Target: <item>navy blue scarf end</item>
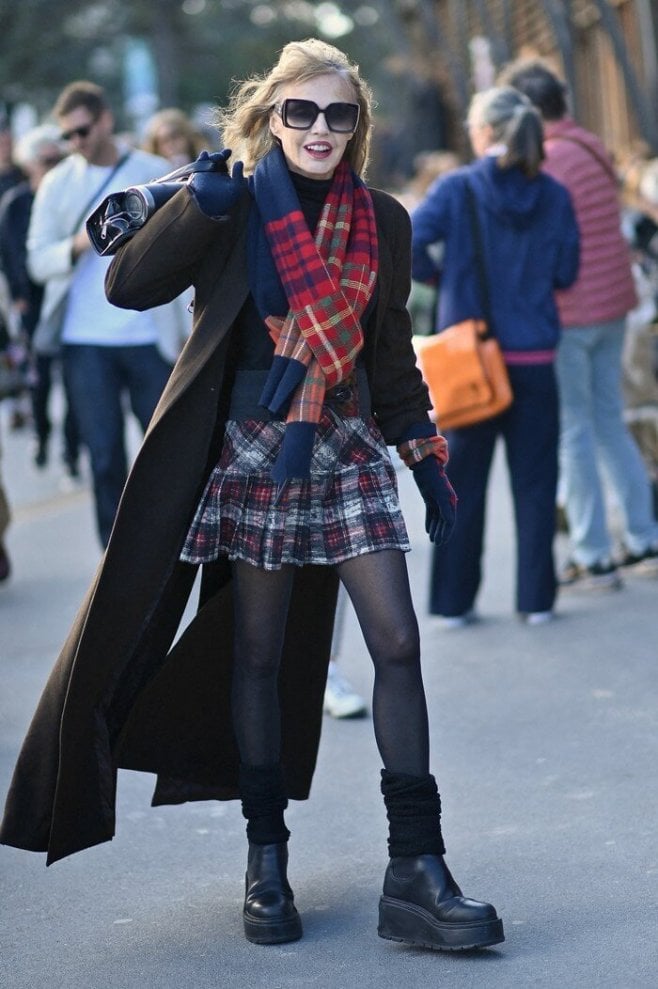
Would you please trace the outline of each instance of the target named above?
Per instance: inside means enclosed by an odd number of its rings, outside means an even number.
[[[282,416],[287,414],[293,395],[297,387],[304,379],[306,372],[306,366],[301,362],[281,356],[275,355],[265,384],[258,403],[269,410],[272,414]]]

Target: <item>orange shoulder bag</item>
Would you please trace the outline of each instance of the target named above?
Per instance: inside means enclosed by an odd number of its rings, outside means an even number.
[[[467,182],[467,197],[473,233],[476,260],[484,311],[488,319],[470,318],[446,328],[433,336],[418,337],[414,339],[419,366],[429,390],[437,423],[441,430],[466,427],[498,415],[511,405],[513,396],[507,370],[498,341],[491,333],[490,300],[484,262],[484,252],[474,193]]]

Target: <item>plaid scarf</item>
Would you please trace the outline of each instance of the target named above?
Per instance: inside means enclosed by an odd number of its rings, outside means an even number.
[[[374,211],[369,190],[344,161],[338,165],[313,238],[308,228],[281,149],[277,146],[257,165],[251,182],[257,208],[259,229],[250,232],[250,271],[253,281],[252,292],[275,345],[275,356],[259,403],[275,415],[286,414],[286,427],[282,447],[271,474],[279,486],[292,477],[308,477],[316,427],[321,415],[326,390],[349,378],[364,342],[360,319],[372,294],[377,276],[377,238]]]

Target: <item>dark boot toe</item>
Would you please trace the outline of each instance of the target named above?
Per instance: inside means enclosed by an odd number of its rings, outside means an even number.
[[[436,903],[432,911],[437,918],[449,923],[471,923],[477,921],[485,921],[497,919],[496,909],[491,904],[459,896]]]
[[[392,859],[386,871],[383,894],[380,901],[378,933],[381,937],[438,950],[459,950],[489,946],[504,941],[502,922],[491,904],[464,897],[440,855],[423,855],[415,857]]]
[[[261,944],[283,943],[299,939],[302,935],[301,919],[294,905],[294,895],[286,877],[287,859],[287,844],[254,845],[250,843],[246,880],[246,889],[243,916],[245,935],[250,942]]]

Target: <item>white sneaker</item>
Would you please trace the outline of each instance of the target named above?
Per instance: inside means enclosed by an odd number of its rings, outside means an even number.
[[[533,626],[544,624],[552,621],[555,617],[553,611],[545,611],[541,612],[533,612],[525,614],[524,618],[526,624]]]
[[[477,616],[474,610],[473,609],[461,615],[453,616],[439,616],[439,626],[446,631],[460,629],[468,626],[477,621]]]
[[[336,662],[331,660],[329,664],[327,680],[324,697],[324,712],[337,719],[362,717],[366,714],[367,710],[365,701],[352,687],[338,670]]]

